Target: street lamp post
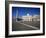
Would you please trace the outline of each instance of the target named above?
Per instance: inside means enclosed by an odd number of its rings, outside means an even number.
[[[16,12],[16,21],[17,23],[18,13],[18,9]]]

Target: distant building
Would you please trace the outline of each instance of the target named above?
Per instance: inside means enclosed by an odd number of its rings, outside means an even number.
[[[23,21],[32,21],[32,16],[28,14],[26,16],[22,16]]]
[[[32,15],[34,16],[27,14],[26,16],[22,16],[22,18],[23,20],[21,21],[32,21],[33,18],[33,21],[40,21],[40,16],[38,15]]]
[[[34,15],[33,17],[33,21],[40,21],[40,15]]]

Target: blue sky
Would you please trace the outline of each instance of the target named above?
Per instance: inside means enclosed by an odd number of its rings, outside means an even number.
[[[27,15],[28,12],[30,15],[40,15],[40,8],[36,8],[28,7],[12,7],[12,16],[16,16],[16,12],[18,9],[18,15],[21,16]]]

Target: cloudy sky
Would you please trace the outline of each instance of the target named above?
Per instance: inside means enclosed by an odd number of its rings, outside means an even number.
[[[17,11],[18,11],[18,15],[21,16],[27,15],[27,13],[31,15],[40,15],[40,8],[36,8],[28,7],[12,7],[12,16],[16,16]]]

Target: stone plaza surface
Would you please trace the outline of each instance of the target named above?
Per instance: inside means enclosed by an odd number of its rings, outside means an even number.
[[[31,21],[33,22],[29,21],[31,22],[27,21],[22,22],[24,21],[17,21],[19,22],[13,21],[12,24],[12,31],[19,31],[30,30],[39,30],[40,28],[40,21]]]

